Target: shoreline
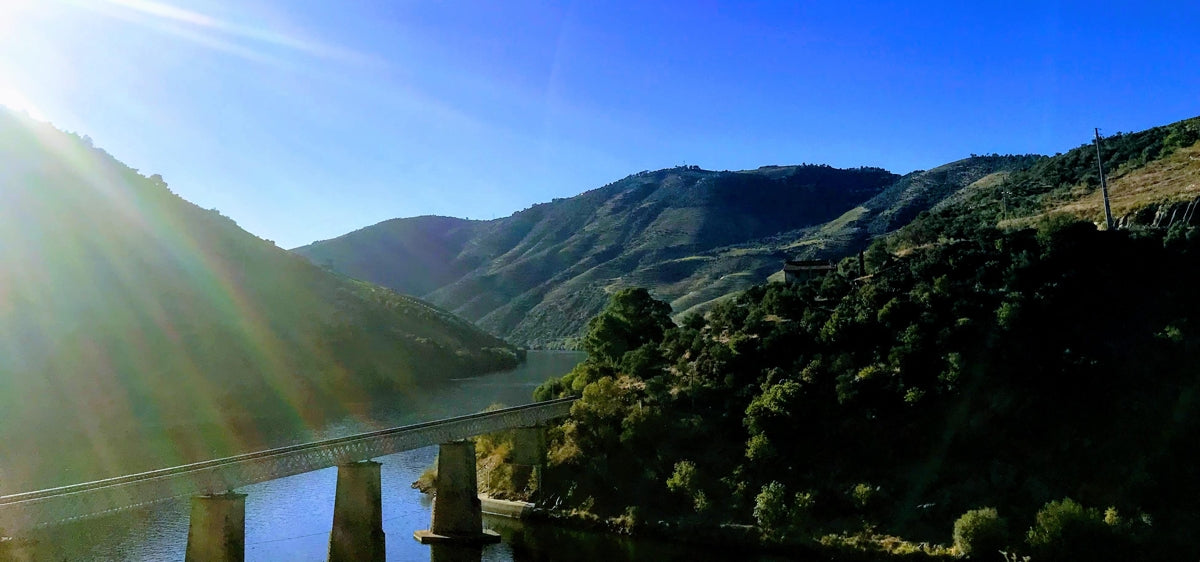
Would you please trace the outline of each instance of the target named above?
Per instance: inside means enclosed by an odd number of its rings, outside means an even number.
[[[949,560],[952,556],[924,551],[919,546],[905,552],[889,551],[884,545],[890,537],[872,534],[873,542],[862,543],[855,540],[859,535],[842,535],[847,541],[829,541],[816,537],[767,537],[754,525],[729,523],[717,524],[659,521],[655,522],[641,522],[619,518],[602,519],[593,515],[542,509],[529,502],[502,500],[479,494],[482,509],[485,514],[517,521],[533,530],[537,528],[602,535],[612,540],[640,540],[691,547],[700,546],[733,551],[752,552],[763,556],[851,562],[894,559],[915,560]]]

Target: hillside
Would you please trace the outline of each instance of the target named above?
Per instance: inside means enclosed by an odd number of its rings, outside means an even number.
[[[778,280],[783,259],[837,259],[857,253],[879,237],[918,222],[909,232],[918,232],[928,217],[957,217],[962,223],[1019,226],[1061,214],[1102,221],[1093,145],[1088,144],[1056,156],[1022,155],[975,156],[899,177],[878,169],[837,170],[826,166],[768,166],[745,172],[712,172],[690,167],[639,173],[599,189],[536,206],[503,219],[476,222],[436,216],[396,219],[294,250],[326,268],[430,300],[515,343],[535,347],[574,345],[586,322],[602,308],[607,296],[624,287],[643,286],[672,306],[674,319],[705,310],[766,279]],[[1115,134],[1102,145],[1114,206],[1121,227],[1164,224],[1196,198],[1200,161],[1194,147],[1197,119],[1135,133]]]
[[[850,255],[863,249],[875,238],[895,231],[906,225],[922,212],[927,211],[963,190],[984,184],[1026,167],[1040,157],[1033,155],[995,155],[991,156],[973,156],[928,170],[918,170],[905,175],[878,194],[833,220],[813,228],[778,235],[763,244],[769,247],[776,247],[791,255],[808,259],[822,258],[835,259]]]
[[[649,286],[679,312],[758,283],[790,255],[781,248],[763,248],[755,242],[766,237],[828,222],[879,193],[898,177],[877,168],[846,169],[807,166],[771,166],[744,172],[716,172],[687,167],[640,173],[574,197],[537,205],[506,218],[489,221],[464,221],[433,216],[389,221],[336,238],[296,249],[297,253],[334,270],[430,300],[511,341],[530,346],[560,346],[579,334],[586,321],[603,307],[609,293],[626,286]]]
[[[1194,288],[1200,272],[1200,221],[1196,207],[1200,119],[1110,138],[1100,151],[1111,168],[1118,230],[1099,229],[1095,146],[1086,146],[978,178],[865,251],[865,276],[849,258],[824,277],[798,283],[770,283],[751,288],[678,325],[640,288],[617,293],[582,340],[589,357],[571,372],[536,389],[536,399],[578,395],[569,419],[550,430],[545,496],[564,512],[584,512],[630,533],[642,526],[677,531],[683,537],[723,535],[815,559],[993,559],[1000,550],[1011,560],[1188,560],[1200,555],[1194,538],[1200,473],[1194,444],[1199,437],[1200,298]]]
[[[894,243],[892,247],[920,245],[948,237],[966,237],[979,227],[1021,228],[1049,221],[1086,220],[1103,226],[1104,214],[1094,144],[1086,144],[1061,154],[1036,159],[1027,167],[989,178],[948,198],[914,221]],[[1166,228],[1178,223],[1196,207],[1200,186],[1200,116],[1135,133],[1118,133],[1102,140],[1101,153],[1110,189],[1110,199],[1116,226],[1123,229]]]
[[[25,461],[1,467],[0,493],[166,466],[275,445],[279,436],[321,429],[328,420],[358,414],[373,396],[418,393],[420,385],[516,364],[514,349],[426,302],[331,273],[247,233],[216,211],[201,209],[172,193],[160,176],[145,177],[79,137],[6,111],[0,111],[0,455]]]
[[[778,272],[784,259],[836,259],[862,250],[874,237],[892,231],[968,185],[1027,166],[1033,156],[974,157],[900,177],[877,169],[838,170],[824,166],[769,166],[746,172],[711,172],[691,167],[640,173],[572,198],[557,200],[493,221],[470,221],[440,217],[396,219],[294,250],[322,266],[433,301],[518,344],[534,346],[568,346],[611,294],[622,287],[643,286],[671,304],[676,318],[704,310]]]

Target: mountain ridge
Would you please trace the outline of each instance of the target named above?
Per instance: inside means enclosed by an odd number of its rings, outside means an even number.
[[[505,218],[461,224],[475,232],[471,241],[448,249],[444,256],[450,270],[468,270],[458,279],[425,294],[419,291],[429,284],[426,277],[413,281],[414,269],[404,263],[409,254],[399,252],[391,262],[363,265],[364,256],[384,256],[396,244],[385,231],[400,223],[388,221],[340,237],[292,250],[334,270],[429,299],[514,342],[541,347],[566,346],[591,316],[602,307],[610,291],[645,277],[692,278],[688,286],[702,285],[731,273],[723,268],[704,267],[705,253],[778,232],[829,221],[894,181],[898,176],[877,168],[839,169],[820,165],[768,166],[740,172],[717,172],[686,166],[636,174],[572,197],[539,204]],[[431,217],[396,219],[425,227],[435,224]],[[691,290],[681,285],[667,291],[673,299],[684,298]],[[422,237],[441,236],[443,232],[427,229]],[[784,255],[778,252],[768,259],[777,263]]]

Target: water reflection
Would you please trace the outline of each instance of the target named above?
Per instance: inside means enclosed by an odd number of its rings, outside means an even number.
[[[265,561],[326,562],[336,489],[336,467],[244,487],[238,491],[247,493],[246,516],[246,561]],[[37,541],[32,560],[99,560],[144,561],[183,560],[188,528],[188,501],[183,499],[41,529],[27,537]],[[412,400],[382,400],[372,405],[366,418],[352,417],[327,425],[315,436],[293,436],[285,442],[334,437],[369,430],[476,412],[495,402],[511,405],[529,402],[534,387],[547,379],[567,372],[584,356],[580,354],[531,352],[528,362],[516,371],[457,381],[429,393],[430,397],[414,405]],[[512,550],[505,544],[492,545],[463,559],[460,552],[431,552],[411,538],[412,531],[430,526],[430,498],[411,489],[410,484],[433,462],[438,448],[429,447],[375,459],[382,462],[383,527],[387,537],[387,561],[392,562],[434,559],[504,562],[513,560]]]
[[[454,545],[442,544],[435,544],[431,546],[430,562],[481,562],[483,554],[483,547],[477,546]]]

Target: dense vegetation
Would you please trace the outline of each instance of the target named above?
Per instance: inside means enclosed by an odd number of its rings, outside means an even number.
[[[563,378],[538,388],[537,399],[572,393],[582,396],[568,421],[554,432],[546,485],[559,505],[609,516],[634,513],[640,518],[756,523],[767,534],[806,535],[871,528],[923,540],[948,541],[953,522],[966,511],[991,506],[1007,521],[1005,545],[1050,560],[1063,540],[1097,544],[1097,555],[1130,556],[1133,551],[1196,555],[1191,533],[1197,523],[1199,410],[1200,298],[1193,285],[1200,271],[1200,232],[1192,226],[1165,235],[1097,232],[1091,224],[1047,222],[1038,230],[977,229],[969,239],[926,245],[896,257],[877,245],[870,254],[870,276],[859,278],[848,262],[841,271],[805,284],[759,286],[677,327],[665,320],[664,306],[637,289],[616,294],[610,307],[589,325],[588,361]],[[1034,519],[1042,505],[1067,496],[1090,508],[1064,509],[1062,501]],[[1111,518],[1095,509],[1111,506]]]
[[[1109,232],[1054,209],[1096,188],[1094,145],[1053,157],[1007,157],[1019,164],[971,184],[866,251],[866,275],[849,259],[832,274],[802,284],[757,286],[677,326],[665,319],[665,308],[640,289],[618,292],[607,309],[592,321],[583,343],[591,357],[573,372],[536,390],[537,399],[572,393],[581,397],[568,421],[554,430],[546,486],[552,505],[615,520],[754,524],[768,544],[922,552],[932,556],[946,551],[884,537],[954,544],[954,554],[994,560],[1002,548],[1011,559],[1056,560],[1180,559],[1200,554],[1190,536],[1197,522],[1200,471],[1193,445],[1199,437],[1200,296],[1193,289],[1200,267],[1200,233],[1195,216],[1159,208],[1153,221],[1123,221],[1124,229]],[[1195,149],[1197,120],[1106,140],[1102,154],[1119,181]]]
[[[159,175],[147,177],[115,160],[88,140],[0,110],[0,458],[22,460],[4,465],[0,493],[78,482],[278,445],[325,426],[328,420],[359,413],[380,393],[412,393],[445,377],[476,374],[516,364],[513,347],[422,301],[331,273],[247,233],[217,211],[201,209],[173,194]]]

